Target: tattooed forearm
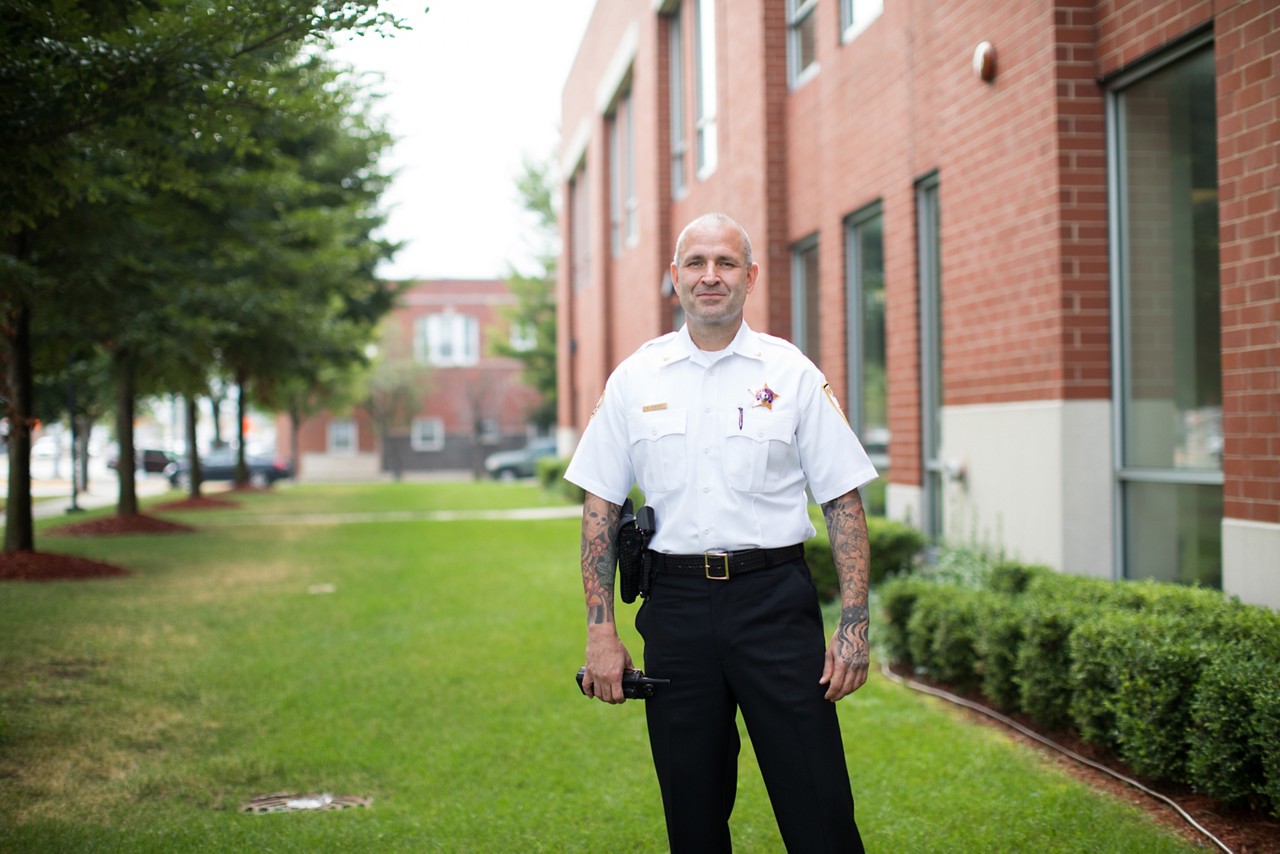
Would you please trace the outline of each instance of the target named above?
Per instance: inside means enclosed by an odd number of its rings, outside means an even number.
[[[844,643],[858,642],[854,645],[865,655],[868,628],[869,548],[865,516],[860,494],[855,490],[822,505],[840,586],[842,606],[840,622],[836,635]]]
[[[616,530],[621,508],[588,492],[583,510],[581,553],[581,567],[588,624],[614,623],[614,569],[616,561]]]

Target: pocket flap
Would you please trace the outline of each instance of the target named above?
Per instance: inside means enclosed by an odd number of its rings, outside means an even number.
[[[683,435],[686,431],[686,411],[681,409],[668,409],[629,415],[627,422],[628,436],[631,442],[646,440],[653,441],[672,435]]]

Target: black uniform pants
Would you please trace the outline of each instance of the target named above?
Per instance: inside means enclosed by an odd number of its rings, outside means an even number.
[[[739,740],[735,711],[740,708],[788,852],[861,852],[863,847],[854,818],[854,806],[834,702],[824,700],[825,686],[819,686],[826,645],[817,595],[803,559],[722,581],[660,573],[635,622],[644,640],[644,670],[650,675],[672,680],[645,703],[650,743],[662,796],[670,846],[674,854],[732,851],[728,823],[736,795]]]

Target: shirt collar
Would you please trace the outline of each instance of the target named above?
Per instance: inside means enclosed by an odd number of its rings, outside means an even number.
[[[669,364],[689,358],[697,364],[707,366],[731,355],[738,355],[759,360],[763,358],[763,349],[759,335],[752,330],[743,320],[734,338],[724,350],[712,352],[701,351],[693,342],[686,324],[668,341],[661,354],[661,363]]]

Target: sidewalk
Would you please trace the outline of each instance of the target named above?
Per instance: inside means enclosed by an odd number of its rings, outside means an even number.
[[[37,519],[59,517],[68,514],[72,505],[71,480],[32,479],[33,517]],[[113,506],[119,501],[119,484],[113,472],[110,477],[101,477],[91,481],[89,489],[80,491],[75,500],[75,506],[82,510]],[[166,494],[171,488],[163,476],[137,477],[136,484],[137,495],[141,498]]]

